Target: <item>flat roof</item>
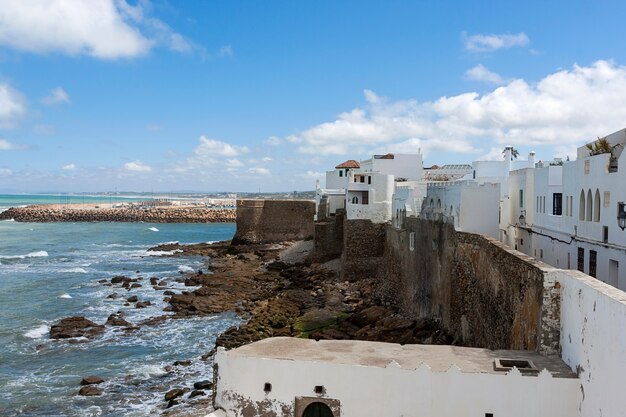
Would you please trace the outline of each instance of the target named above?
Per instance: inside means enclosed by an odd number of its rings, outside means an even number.
[[[403,345],[390,343],[350,340],[319,340],[284,337],[274,337],[255,342],[226,352],[227,355],[235,357],[251,357],[281,360],[292,360],[378,367],[386,367],[393,360],[402,368],[410,370],[418,368],[423,362],[436,372],[445,372],[454,364],[464,373],[481,373],[502,374],[506,372],[494,370],[494,359],[531,360],[538,370],[547,369],[553,377],[566,378],[576,378],[576,374],[557,356],[546,357],[535,352],[510,350],[494,350],[444,345],[419,345],[409,344]]]

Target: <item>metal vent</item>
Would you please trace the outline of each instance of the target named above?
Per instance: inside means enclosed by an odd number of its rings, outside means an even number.
[[[537,368],[532,361],[524,359],[507,359],[499,358],[494,360],[494,369],[497,371],[510,371],[514,367],[518,369],[521,373],[528,372],[538,372]]]

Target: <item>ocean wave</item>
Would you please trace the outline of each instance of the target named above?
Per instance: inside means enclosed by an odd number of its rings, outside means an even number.
[[[83,268],[79,267],[74,267],[76,268],[65,269],[58,272],[65,273],[80,273],[85,274],[89,272]]]
[[[32,252],[25,255],[21,255],[5,256],[0,255],[0,259],[17,259],[34,258],[43,257],[47,257],[50,255],[45,251],[35,251],[37,252]]]
[[[177,250],[167,251],[147,251],[143,252],[140,256],[164,256],[175,255],[173,254],[184,252],[180,249],[175,249]]]
[[[10,219],[1,220],[4,222],[14,222],[16,221],[12,218]]]
[[[178,271],[183,272],[193,272],[196,270],[193,268],[185,265],[182,265],[178,266]]]
[[[28,338],[35,339],[43,337],[46,334],[50,331],[50,327],[45,324],[43,324],[39,326],[24,333],[24,336]]]
[[[72,296],[66,293],[60,295],[56,298],[65,299],[71,299],[72,297]]]
[[[173,245],[181,243],[178,241],[167,241],[169,242],[165,242],[159,243],[159,247],[161,245]]]
[[[150,227],[148,230],[155,232],[159,232],[159,229],[155,227]]]

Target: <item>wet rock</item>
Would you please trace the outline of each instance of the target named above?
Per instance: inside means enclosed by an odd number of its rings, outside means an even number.
[[[213,385],[213,384],[211,381],[207,380],[202,380],[204,381],[199,381],[194,383],[194,389],[199,390],[208,389],[212,389]]]
[[[176,360],[173,365],[176,366],[190,366],[192,362],[191,360]]]
[[[173,399],[169,401],[166,407],[166,408],[170,408],[180,404],[179,400]]]
[[[83,386],[79,391],[79,395],[84,396],[97,396],[102,395],[103,391],[98,387],[91,385],[86,385],[88,386]]]
[[[158,282],[158,278],[154,277],[153,277],[151,278],[150,279],[150,284],[154,286],[155,284],[156,286]]]
[[[119,311],[118,312],[111,314],[108,318],[106,323],[105,324],[109,326],[130,327],[132,327],[132,324],[125,320],[124,317],[124,313]]]
[[[373,324],[384,317],[390,313],[387,308],[380,306],[372,306],[352,315],[350,318],[350,321],[355,324],[362,327]]]
[[[104,325],[99,325],[89,320],[82,316],[77,316],[63,319],[51,326],[50,335],[50,339],[62,339],[82,337],[92,338],[104,331]]]
[[[97,281],[99,282],[97,283],[104,284],[110,282],[106,279],[102,279]]]
[[[105,298],[109,299],[116,299],[120,298],[120,295],[118,293],[114,292],[114,293],[110,294]]]
[[[168,284],[166,280],[160,280],[162,281],[158,282],[158,286],[164,287],[162,286],[167,286],[167,284]]]
[[[118,284],[131,281],[131,278],[123,276],[115,276],[109,281],[113,284]]]
[[[164,316],[156,316],[141,322],[140,324],[143,325],[159,325],[163,323],[169,319],[169,316],[168,316],[162,315]]]
[[[138,301],[135,305],[135,307],[139,309],[140,308],[145,308],[151,305],[151,302],[149,301]]]
[[[182,396],[190,390],[187,388],[174,388],[166,393],[164,397],[166,401],[170,401],[174,399],[178,398]]]
[[[128,297],[127,300],[129,302],[136,302],[138,301],[138,297],[135,295]]]
[[[137,283],[133,283],[130,287],[132,289],[137,288],[141,288],[142,286],[142,285]]]
[[[205,391],[201,390],[194,390],[189,394],[188,398],[193,398],[197,396],[202,396],[206,395]]]
[[[80,384],[84,386],[85,385],[92,385],[99,384],[104,382],[106,381],[102,378],[98,376],[92,376],[83,377]]]

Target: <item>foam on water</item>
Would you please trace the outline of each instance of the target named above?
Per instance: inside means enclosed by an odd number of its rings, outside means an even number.
[[[193,272],[196,270],[193,268],[185,265],[181,265],[179,266],[178,267],[178,271],[185,273],[186,272]]]
[[[159,229],[155,227],[150,227],[148,230],[155,232],[159,232]]]
[[[10,219],[1,220],[4,222],[14,222],[16,221],[12,218]],[[0,211],[1,212],[6,210],[4,210]]]
[[[39,326],[24,333],[25,337],[33,339],[37,339],[42,337],[50,331],[50,327],[45,324],[43,324]]]
[[[76,268],[73,268],[61,270],[58,272],[67,273],[78,273],[85,274],[89,272],[83,268],[79,267],[74,267]]]
[[[65,299],[72,299],[72,296],[66,293],[60,295],[56,298]]]
[[[0,259],[19,259],[32,258],[47,257],[49,256],[48,252],[44,251],[35,251],[37,252],[32,252],[25,255],[21,255],[5,256],[0,255]]]

